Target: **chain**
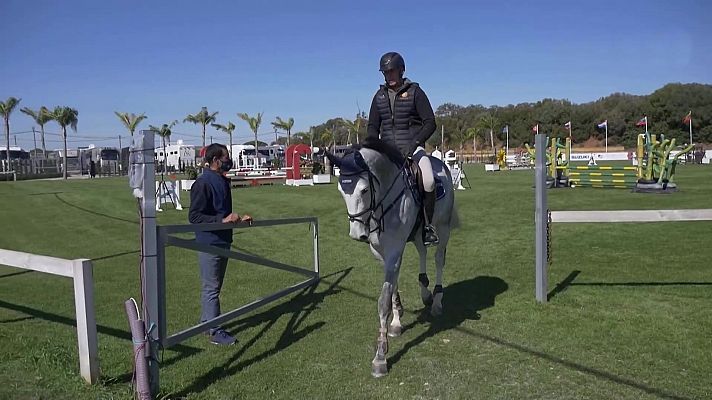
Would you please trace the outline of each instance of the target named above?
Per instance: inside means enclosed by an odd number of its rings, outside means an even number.
[[[551,210],[547,208],[547,215],[546,232],[547,260],[547,264],[550,265],[551,263],[552,252],[551,251],[551,226],[552,222],[551,215]]]

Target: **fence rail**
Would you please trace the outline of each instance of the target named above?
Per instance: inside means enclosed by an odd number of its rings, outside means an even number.
[[[80,369],[81,376],[90,384],[97,383],[99,376],[99,365],[97,335],[93,294],[93,283],[92,262],[87,259],[81,259],[69,260],[15,251],[0,249],[0,265],[6,265],[12,267],[72,278],[74,283],[74,290]]]

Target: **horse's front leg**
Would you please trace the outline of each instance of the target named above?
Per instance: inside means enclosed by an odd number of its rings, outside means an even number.
[[[422,240],[423,239],[419,239],[421,234],[417,233],[417,238],[414,242],[416,248],[419,255],[420,267],[418,278],[421,298],[422,302],[426,307],[430,307],[433,303],[433,296],[429,289],[429,281],[426,268],[427,256],[427,249]]]
[[[396,279],[396,283],[393,289],[392,296],[392,317],[391,322],[388,329],[388,336],[393,337],[397,337],[401,335],[402,331],[402,327],[400,319],[403,313],[403,308],[398,289],[398,276]],[[400,267],[401,260],[397,261]]]
[[[372,375],[375,377],[380,377],[388,374],[386,355],[388,351],[388,320],[392,313],[395,319],[397,314],[392,312],[393,298],[397,285],[401,257],[403,248],[398,252],[384,257],[384,281],[378,303],[379,326],[375,356],[372,362]],[[397,323],[400,327],[399,319]]]
[[[440,242],[435,253],[436,275],[436,280],[433,292],[433,302],[431,306],[431,315],[437,317],[443,314],[443,309],[443,273],[446,260],[447,244],[449,237],[449,230],[441,229],[442,233],[440,238]]]

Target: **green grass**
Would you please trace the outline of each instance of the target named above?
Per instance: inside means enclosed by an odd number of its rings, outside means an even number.
[[[534,302],[533,171],[507,171],[485,174],[481,166],[466,169],[474,189],[456,193],[462,226],[451,239],[445,276],[445,316],[436,320],[422,317],[417,285],[417,253],[408,246],[402,268],[401,290],[406,308],[404,336],[390,340],[390,375],[376,380],[369,375],[377,327],[376,304],[383,273],[365,245],[348,239],[344,205],[334,186],[245,188],[232,191],[236,210],[262,219],[314,215],[320,218],[322,282],[316,287],[294,295],[225,325],[240,338],[235,347],[217,348],[198,336],[164,352],[160,387],[165,398],[396,399],[700,399],[712,397],[712,348],[709,344],[712,327],[708,312],[712,299],[712,278],[710,272],[712,222],[554,225],[550,289],[555,294],[545,307]],[[66,258],[94,258],[95,291],[102,376],[100,385],[88,386],[79,378],[71,280],[0,266],[0,399],[130,399],[131,349],[122,301],[139,293],[137,212],[125,178],[91,180],[0,183],[0,247]],[[550,208],[557,210],[710,208],[712,196],[712,167],[684,166],[678,169],[679,193],[671,195],[634,194],[627,190],[578,188],[549,191]],[[168,248],[168,326],[171,333],[195,323],[199,314],[199,283],[196,255],[190,251]],[[308,268],[312,248],[307,224],[242,231],[236,235],[235,247]],[[222,298],[225,311],[297,281],[299,277],[231,260]],[[167,211],[159,215],[159,224],[186,223],[187,212]],[[572,284],[556,286],[568,277]]]

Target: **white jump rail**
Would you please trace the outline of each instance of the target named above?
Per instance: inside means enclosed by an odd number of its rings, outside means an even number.
[[[88,383],[93,384],[97,382],[99,377],[99,365],[97,335],[97,331],[94,308],[92,262],[87,259],[81,259],[69,260],[15,251],[0,249],[0,265],[2,265],[72,278],[74,283],[74,294],[76,314],[80,370],[81,375]]]
[[[548,139],[545,134],[537,134],[535,140],[536,157],[535,164],[535,297],[537,302],[545,304],[548,300],[548,278],[547,274],[548,258],[548,239],[547,218],[548,210],[546,180],[545,147]],[[712,221],[712,209],[679,209],[675,210],[607,210],[585,211],[550,211],[550,223],[640,223],[686,221]]]
[[[551,211],[551,222],[562,223],[592,223],[653,222],[686,221],[708,221],[712,220],[712,209],[681,209],[677,210],[627,210],[605,211]]]

